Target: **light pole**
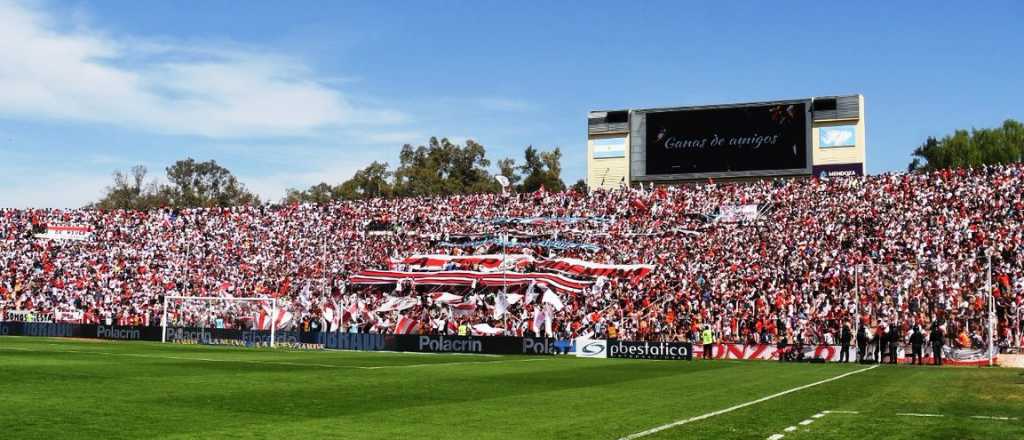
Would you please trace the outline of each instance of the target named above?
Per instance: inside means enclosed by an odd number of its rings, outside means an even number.
[[[990,252],[986,252],[987,266],[987,282],[986,282],[989,300],[988,314],[989,340],[988,349],[989,367],[993,366],[994,332],[994,324],[993,319],[995,318],[994,299],[994,294],[992,288],[992,260]]]

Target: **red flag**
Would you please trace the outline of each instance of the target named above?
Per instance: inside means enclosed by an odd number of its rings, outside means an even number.
[[[416,320],[409,318],[403,315],[401,316],[396,324],[394,334],[413,334],[415,328],[417,324]]]

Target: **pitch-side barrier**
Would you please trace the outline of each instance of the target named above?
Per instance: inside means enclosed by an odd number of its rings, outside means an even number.
[[[370,334],[338,332],[303,332],[286,330],[276,332],[274,345],[280,347],[318,349],[512,355],[571,355],[590,358],[621,358],[667,360],[688,360],[704,357],[703,346],[682,342],[650,342],[578,338],[573,340],[552,338],[498,336],[455,336]],[[136,327],[87,324],[27,322],[0,322],[0,336],[60,337],[136,341],[162,341],[162,327]],[[177,327],[167,327],[167,342],[188,344],[231,345],[253,347],[267,347],[271,345],[270,330],[253,330]],[[710,358],[737,360],[778,360],[780,351],[774,345],[760,344],[713,344]],[[988,365],[987,351],[944,347],[944,361],[945,365],[974,366]],[[834,362],[840,361],[841,346],[801,346],[801,359]],[[911,362],[903,345],[896,350],[899,363]],[[855,348],[849,348],[849,359],[856,360]],[[930,357],[926,357],[923,362],[930,363]]]

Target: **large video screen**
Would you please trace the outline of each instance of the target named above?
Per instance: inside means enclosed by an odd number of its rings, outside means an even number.
[[[808,145],[807,104],[803,102],[793,102],[750,106],[693,109],[646,113],[646,175],[737,172],[750,172],[765,170],[806,169],[808,161]]]

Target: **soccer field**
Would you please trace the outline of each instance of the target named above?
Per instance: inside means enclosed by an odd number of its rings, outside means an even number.
[[[361,352],[264,350],[229,347],[102,342],[61,339],[0,337],[0,438],[389,438],[490,439],[507,438],[610,439],[628,438],[803,439],[1024,439],[1024,372],[1011,369],[949,368],[800,364],[748,361],[661,361],[551,357],[440,355]]]

